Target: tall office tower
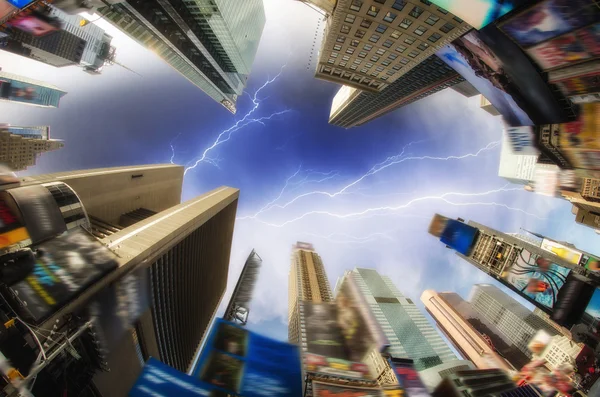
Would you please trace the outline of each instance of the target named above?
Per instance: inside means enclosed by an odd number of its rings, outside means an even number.
[[[324,302],[332,301],[333,297],[328,279],[320,256],[316,253],[312,244],[302,242],[298,242],[292,249],[291,267],[289,275],[288,292],[288,339],[290,343],[300,344],[300,336],[302,332],[300,322],[299,301]]]
[[[0,101],[7,101],[17,103],[27,104],[40,107],[52,107],[57,108],[61,99],[66,93],[58,88],[49,84],[36,80],[10,73],[5,72],[0,69]]]
[[[50,7],[49,16],[61,21],[62,29],[47,34],[43,36],[35,36],[20,30],[14,29],[11,33],[6,45],[3,49],[53,66],[60,67],[75,65],[81,66],[83,70],[91,74],[99,74],[106,63],[114,62],[115,54],[115,48],[111,45],[112,37],[102,29],[92,23],[84,24],[84,18],[77,15],[70,15],[55,7]]]
[[[464,81],[462,77],[435,55],[431,55],[416,67],[400,77],[381,91],[376,93],[361,90],[347,85],[342,87],[333,99],[329,122],[334,125],[349,128],[366,123],[392,111]],[[396,54],[392,53],[388,56],[396,57]]]
[[[390,347],[388,351],[393,357],[413,359],[416,370],[420,371],[439,365],[457,361],[457,358],[446,343],[412,301],[401,293],[387,276],[381,276],[376,270],[355,268],[351,274],[370,306],[372,312],[390,342]]]
[[[538,331],[543,330],[552,336],[560,333],[538,316],[535,315],[529,310],[507,294],[495,286],[487,284],[478,284],[473,287],[469,300],[473,309],[482,317],[491,323],[495,325],[500,332],[505,341],[512,343],[515,346],[524,354],[531,358],[531,354],[527,346],[530,341]]]
[[[421,300],[425,305],[426,309],[436,322],[438,326],[464,358],[470,360],[480,369],[498,368],[508,370],[513,369],[494,349],[492,344],[487,341],[480,332],[475,329],[451,304],[444,299],[444,295],[431,290],[425,290],[421,296]]]
[[[436,6],[427,0],[339,0],[332,15],[328,19],[323,43],[321,48],[315,77],[370,92],[380,92],[402,76],[434,54],[440,48],[467,32],[471,27],[459,18]]]
[[[43,323],[42,328],[51,329],[56,320],[80,308],[92,296],[99,293],[116,281],[134,275],[149,283],[148,307],[135,324],[132,332],[114,340],[106,360],[111,372],[99,372],[93,380],[100,396],[122,396],[127,394],[140,373],[144,362],[151,356],[181,371],[188,371],[198,351],[202,338],[218,308],[226,287],[233,229],[239,191],[232,188],[222,187],[180,204],[183,175],[183,166],[165,165],[122,167],[69,172],[23,178],[24,186],[61,180],[72,187],[79,197],[91,219],[93,230],[103,244],[118,256],[118,268],[90,287],[76,299]],[[103,327],[107,341],[114,324]],[[100,322],[106,316],[99,315]]]
[[[42,153],[57,150],[63,147],[64,143],[60,140],[48,139],[47,127],[6,127],[0,126],[0,163],[3,163],[13,171],[21,171],[36,164],[37,157]]]
[[[169,0],[128,0],[110,7],[99,8],[98,12],[107,20],[141,45],[153,51],[191,82],[234,114],[236,110],[237,97],[242,94],[251,70],[266,20],[262,0],[195,0],[191,1]]]

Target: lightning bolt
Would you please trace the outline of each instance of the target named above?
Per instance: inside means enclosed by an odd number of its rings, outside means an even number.
[[[176,137],[170,142],[170,146],[172,153],[170,160],[171,165],[172,164],[176,164],[174,162],[175,152],[174,143],[181,134],[181,133],[182,132],[178,133]]]
[[[284,64],[278,74],[271,79],[269,79],[259,88],[255,92],[251,98],[253,106],[244,116],[230,127],[219,133],[212,145],[205,149],[200,157],[195,161],[193,165],[186,167],[184,171],[184,175],[191,170],[195,169],[201,162],[205,162],[209,153],[218,146],[228,141],[231,137],[233,133],[249,125],[257,123],[265,125],[265,121],[270,120],[274,117],[290,112],[291,110],[287,109],[282,111],[272,113],[271,115],[257,118],[250,118],[259,108],[262,101],[258,97],[261,91],[276,81],[281,75],[287,64]]]
[[[453,155],[445,157],[427,156],[412,156],[406,157],[405,152],[410,146],[424,141],[414,141],[405,145],[399,154],[389,157],[385,160],[377,164],[364,174],[339,190],[333,193],[322,191],[311,191],[299,195],[282,205],[276,204],[277,200],[273,201],[270,205],[264,207],[253,215],[241,219],[255,219],[265,212],[275,208],[283,209],[297,201],[305,197],[315,195],[324,195],[333,198],[340,195],[350,193],[349,189],[355,186],[367,178],[378,173],[391,166],[412,160],[430,160],[441,161],[458,160],[473,157],[477,157],[482,153],[498,146],[500,141],[491,142],[474,153],[469,153],[462,155]]]
[[[440,195],[424,196],[415,198],[403,204],[395,206],[385,206],[368,208],[362,211],[346,213],[338,213],[320,210],[309,211],[297,217],[279,224],[271,223],[258,219],[257,220],[262,223],[269,226],[280,228],[303,219],[312,215],[324,215],[340,219],[353,218],[375,213],[388,212],[393,212],[408,208],[417,203],[424,201],[439,200],[449,202],[445,199],[449,196],[472,197],[483,196],[501,192],[520,190],[522,188],[507,188],[506,185],[504,187],[477,193],[453,192],[447,192]],[[502,204],[492,203],[481,203],[481,205],[499,205],[509,209],[513,208]],[[456,205],[470,205],[466,203],[459,203]],[[478,203],[471,203],[471,205],[478,205]],[[454,204],[452,201],[448,204]],[[522,212],[524,210],[516,209]]]
[[[370,234],[366,236],[356,236],[345,233],[332,233],[328,235],[323,235],[307,232],[303,233],[304,234],[310,236],[327,240],[333,243],[346,244],[359,244],[366,243],[374,239],[381,238],[379,237],[395,242],[398,240],[392,238],[387,232],[378,232]],[[336,235],[337,236],[347,239],[345,240],[335,239]],[[393,230],[397,232],[397,229]]]

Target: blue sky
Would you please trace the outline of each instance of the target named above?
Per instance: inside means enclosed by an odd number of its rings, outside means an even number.
[[[58,69],[0,52],[0,65],[6,71],[43,79],[67,91],[59,109],[40,109],[10,104],[0,104],[1,121],[17,125],[50,125],[53,137],[66,140],[64,149],[43,155],[26,174],[123,165],[173,162],[188,166],[200,158],[224,130],[230,129],[254,106],[251,97],[269,79],[275,80],[258,93],[259,107],[245,120],[262,119],[226,134],[197,167],[187,172],[184,183],[184,200],[224,184],[241,189],[230,267],[229,289],[223,302],[227,301],[247,254],[254,248],[264,260],[250,315],[250,328],[284,340],[287,336],[287,284],[292,244],[299,240],[312,242],[323,259],[332,287],[345,270],[357,266],[374,268],[391,277],[403,293],[417,302],[423,289],[458,292],[466,298],[473,283],[493,281],[489,277],[460,259],[426,231],[434,212],[476,221],[506,232],[518,232],[521,227],[567,241],[598,255],[597,236],[592,230],[576,224],[568,202],[525,192],[520,186],[511,185],[497,176],[502,122],[479,108],[476,98],[467,99],[449,89],[357,128],[346,130],[327,124],[331,101],[338,86],[313,78],[315,64],[308,64],[312,49],[314,61],[323,27],[320,16],[301,3],[290,0],[265,0],[267,23],[245,96],[240,97],[235,117],[158,59],[113,29],[107,29],[114,38],[118,61],[137,71],[142,77],[115,66],[106,68],[101,76],[91,76],[74,67]]]

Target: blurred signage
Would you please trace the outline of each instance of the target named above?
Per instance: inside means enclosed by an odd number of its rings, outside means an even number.
[[[34,2],[34,0],[9,0],[7,1],[15,7],[22,9]]]
[[[294,246],[298,249],[307,250],[313,250],[314,248],[312,244],[308,243],[301,242],[297,242],[296,246]]]
[[[584,266],[587,269],[593,271],[600,271],[600,259],[592,255],[588,254],[583,254],[579,264],[580,266]]]
[[[575,168],[588,169],[600,169],[600,103],[586,103],[581,106],[581,113],[579,119],[574,122],[559,125],[560,131],[560,147],[563,152],[571,161]]]
[[[541,248],[547,251],[552,253],[574,265],[578,265],[582,257],[582,253],[581,252],[565,246],[559,243],[544,238],[542,241]]]
[[[531,252],[526,249],[522,249],[517,254],[513,262],[506,265],[501,275],[501,279],[507,282],[522,294],[538,304],[543,306],[548,309],[553,309],[558,297],[559,292],[564,285],[571,270],[554,263],[550,260]],[[503,253],[498,253],[497,259],[503,260]]]
[[[539,330],[530,341],[527,346],[529,351],[535,355],[541,355],[551,342],[553,337],[544,330]]]
[[[370,376],[369,370],[367,365],[363,363],[349,361],[337,358],[328,357],[311,353],[303,353],[303,359],[306,371],[350,378],[369,378]]]
[[[528,155],[539,155],[539,152],[535,146],[535,136],[532,127],[528,126],[524,126],[520,127],[510,127],[506,128],[506,132],[510,146],[512,150],[515,154]]]
[[[584,98],[589,97],[589,102],[594,102],[599,100],[598,96],[600,92],[600,60],[592,61],[553,71],[548,74],[548,80],[559,87],[563,94],[567,96],[580,96],[579,98],[575,98],[576,102],[582,102]]]
[[[560,129],[558,124],[544,124],[546,125],[536,126],[535,129],[538,141],[538,146],[544,153],[547,156],[557,165],[561,168],[571,168],[571,163],[563,153],[559,149],[559,143]]]
[[[455,15],[459,17],[476,29],[480,29],[513,10],[515,8],[527,4],[529,0],[514,0],[510,1],[496,0],[431,0],[431,2]]]
[[[536,193],[552,197],[557,197],[559,194],[559,169],[550,168],[546,168],[536,167],[534,173],[534,188]]]
[[[253,397],[280,396],[300,397],[302,394],[300,354],[297,346],[264,337],[222,319],[217,319],[212,328],[200,357],[198,365],[194,375],[200,381],[214,389],[215,396],[225,393],[238,396]]]
[[[383,394],[381,389],[355,387],[335,385],[312,381],[313,397],[383,397],[389,394]]]
[[[22,82],[16,81],[8,81],[0,79],[0,97],[11,101],[29,103],[36,103],[38,95],[36,86],[26,84]]]
[[[8,294],[2,294],[8,298],[15,301],[13,307],[20,315],[37,324],[44,320],[63,306],[88,287],[118,266],[115,255],[104,246],[82,229],[73,229],[67,233],[38,245],[34,247],[36,258],[31,271],[21,280],[9,286]]]
[[[0,192],[0,249],[13,245],[24,240],[29,239],[28,233],[21,220],[17,205],[6,192]]]
[[[43,36],[47,34],[58,30],[61,28],[61,24],[57,21],[47,18],[45,18],[37,13],[33,13],[25,15],[18,15],[8,21],[8,25],[35,36]]]
[[[412,360],[406,359],[390,358],[390,364],[395,374],[400,385],[404,390],[406,397],[430,397],[430,396],[418,373],[415,369]]]
[[[5,0],[0,0],[0,21],[13,13],[19,9],[17,8]]]
[[[429,229],[429,233],[440,238],[440,241],[463,255],[468,255],[474,243],[476,237],[478,233],[478,229],[457,220],[451,219],[438,214],[435,214]]]

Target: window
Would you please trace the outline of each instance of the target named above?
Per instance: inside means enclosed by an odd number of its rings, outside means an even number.
[[[383,71],[385,69],[381,66],[378,66],[375,70],[379,72]]]
[[[387,0],[373,0],[376,2],[381,4],[385,4],[385,1]]]
[[[425,23],[430,24],[428,25],[433,26],[440,18],[435,15],[431,14],[425,21]]]
[[[345,17],[345,22],[349,23],[353,23],[355,21],[356,17],[355,15],[351,14],[347,14],[346,19]]]
[[[372,35],[369,39],[369,41],[376,43],[380,38],[381,36],[377,34],[372,34]]]
[[[438,6],[437,10],[441,13],[445,15],[448,14],[448,11],[444,10],[446,9],[440,8]]]
[[[347,65],[347,62],[341,62],[340,61],[339,66],[344,67]]]
[[[345,54],[342,58],[343,61],[348,61],[350,58],[350,56],[346,55]]]
[[[348,48],[346,51],[346,53],[352,55],[354,53],[355,49],[353,48]]]
[[[427,30],[428,29],[423,26],[420,26],[416,29],[415,29],[414,33],[418,35],[418,36],[422,36]]]
[[[350,32],[350,26],[346,25],[342,25],[341,29],[341,33],[345,33],[346,34]]]
[[[332,58],[331,57],[328,61],[329,64],[334,64],[335,60]]]
[[[365,75],[368,71],[368,69],[366,68],[364,68],[360,70],[361,73],[365,73]]]
[[[414,16],[412,17],[417,18],[423,13],[424,9],[421,8],[417,6],[415,6],[409,13],[409,15]]]
[[[357,65],[360,65],[362,61],[358,59],[356,61],[355,59],[353,63]]]
[[[357,66],[355,65],[351,65],[350,68],[352,70],[356,70],[357,68]]]
[[[413,44],[416,40],[416,39],[410,36],[407,36],[404,41],[406,43],[410,45]]]
[[[406,29],[413,23],[411,19],[405,17],[399,25],[400,28]]]
[[[391,62],[386,60],[387,61],[383,61],[381,64],[384,66],[389,66]]]
[[[366,14],[373,17],[376,17],[378,14],[380,10],[381,9],[375,6],[371,6]]]
[[[377,32],[379,33],[383,33],[387,30],[387,26],[383,25],[384,24],[379,24],[377,28],[376,29]]]
[[[453,28],[454,30],[454,25],[450,23],[445,23],[441,28],[440,26],[440,31],[444,32],[445,33],[449,33]]]
[[[442,36],[439,33],[435,32],[428,38],[428,42],[429,41],[433,43],[437,42]]]
[[[361,58],[365,58],[367,56],[367,52],[363,51],[361,52],[357,55]]]
[[[395,70],[399,70],[403,67],[400,65],[396,65],[391,69]],[[395,73],[391,71],[387,73],[391,75],[392,74]],[[391,72],[391,74],[390,73]]]
[[[357,40],[352,40],[350,44],[350,45],[354,47],[359,47],[357,46],[361,43]]]
[[[415,50],[411,51],[408,55],[409,57],[414,58],[419,55],[419,52]]]
[[[397,16],[397,14],[390,12],[389,12],[384,16],[383,20],[389,23],[393,22]]]
[[[338,57],[338,53],[334,52],[332,52],[331,55],[332,58],[336,58]]]
[[[371,81],[372,80],[367,78],[364,80],[364,84],[365,83],[369,84]]]
[[[371,75],[375,77],[376,77],[380,74],[376,72],[375,72],[374,71]]]
[[[400,62],[404,65],[406,65],[409,61],[409,60],[405,58],[401,58]]]
[[[387,48],[390,48],[393,44],[394,42],[393,41],[388,39],[388,40],[385,41],[382,45]]]
[[[373,22],[367,19],[363,19],[363,20],[360,25],[361,27],[368,28],[371,26],[372,23]]]
[[[342,46],[338,44],[337,44],[335,45],[334,46],[334,50],[339,51],[341,50]]]
[[[379,56],[375,55],[371,57],[370,60],[374,62],[377,62],[380,58]]]
[[[388,79],[388,76],[383,76],[382,75],[381,80],[385,80],[384,81]]]
[[[395,39],[399,39],[401,34],[399,31],[395,30],[394,30],[391,35],[391,37]]]
[[[338,36],[336,40],[336,42],[343,43],[345,42],[346,37],[342,36]]]
[[[393,71],[388,71],[386,74],[389,76],[391,76],[395,74],[395,72]]]
[[[369,62],[368,63],[367,62],[365,66],[368,68],[371,68],[373,65],[373,63]]]
[[[401,45],[397,47],[396,50],[398,52],[403,53],[407,48],[404,46]]]
[[[376,52],[377,55],[384,55],[385,51],[384,49],[378,49]]]
[[[457,16],[454,16],[453,19],[459,23],[462,23],[463,21],[462,19]]]
[[[369,44],[365,44],[363,48],[366,51],[370,51],[373,47],[373,46]]]
[[[358,29],[356,33],[355,32],[355,37],[359,38],[363,38],[366,32],[364,30]]]
[[[431,1],[427,0],[420,0],[421,2],[422,3],[429,6],[430,5],[432,4]]]
[[[394,0],[394,5],[393,3],[392,8],[396,9],[402,11],[406,4],[406,0]]]
[[[417,48],[422,51],[426,50],[429,46],[427,43],[422,42]]]
[[[398,56],[396,54],[392,53],[390,55],[389,53],[388,59],[393,60],[397,59]]]
[[[350,9],[354,11],[360,11],[361,5],[362,7],[363,1],[361,0],[352,0],[352,2],[350,6]]]

